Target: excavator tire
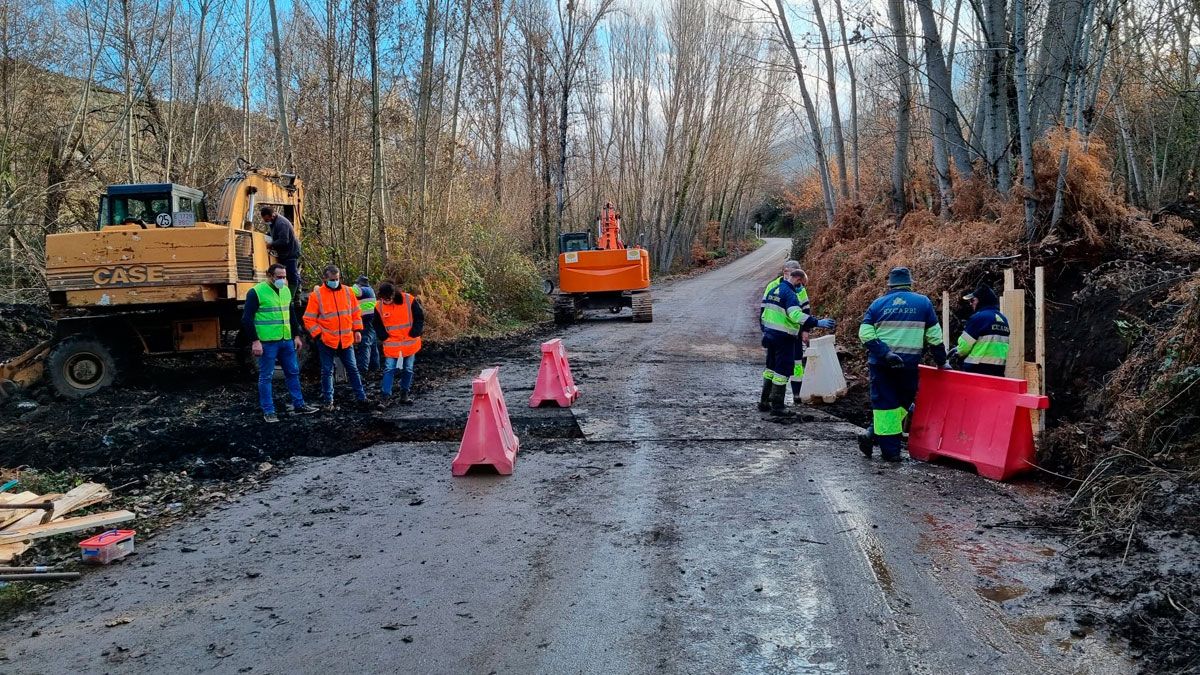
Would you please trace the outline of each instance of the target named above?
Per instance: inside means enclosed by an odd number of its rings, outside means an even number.
[[[571,295],[561,294],[554,298],[554,320],[557,325],[569,325],[574,323],[576,319],[576,309],[575,300]]]
[[[633,293],[631,302],[632,314],[632,321],[636,323],[649,323],[653,321],[652,297],[650,291]]]
[[[118,373],[117,361],[112,351],[104,342],[93,336],[86,335],[68,337],[53,348],[46,361],[46,372],[58,393],[66,398],[75,399],[85,397],[113,384],[116,380]]]

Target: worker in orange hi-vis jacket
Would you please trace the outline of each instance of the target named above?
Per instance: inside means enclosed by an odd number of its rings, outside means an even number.
[[[314,288],[308,300],[303,320],[304,327],[316,343],[321,366],[322,405],[328,410],[335,410],[333,380],[334,358],[340,359],[360,406],[366,407],[366,397],[355,359],[354,348],[362,339],[363,323],[358,301],[351,289],[341,283],[339,267],[330,264],[324,271],[322,284]]]

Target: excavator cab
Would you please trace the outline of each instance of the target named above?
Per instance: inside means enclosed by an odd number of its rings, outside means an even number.
[[[151,227],[193,227],[196,222],[206,222],[207,218],[203,193],[193,188],[171,183],[155,184],[129,184],[109,186],[105,194],[101,196],[98,214],[98,229],[133,226],[145,229]]]
[[[575,252],[589,250],[591,249],[590,236],[588,232],[574,232],[560,234],[559,249],[559,253]]]

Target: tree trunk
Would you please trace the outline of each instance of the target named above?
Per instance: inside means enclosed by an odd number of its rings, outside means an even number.
[[[775,19],[777,28],[792,59],[794,69],[801,92],[803,104],[806,112],[814,148],[816,167],[821,178],[827,227],[832,227],[835,215],[835,199],[819,120],[805,81],[803,65],[800,60],[787,17],[783,0],[776,0],[777,13]]]
[[[251,140],[250,97],[250,55],[252,20],[252,0],[245,0],[245,19],[243,39],[242,80],[241,84],[242,104],[242,140],[241,157],[247,161],[252,161]]]
[[[1030,117],[1027,78],[1027,57],[1026,0],[1014,0],[1015,4],[1014,38],[1016,91],[1023,178],[1025,235],[1026,241],[1032,241],[1036,236],[1036,188],[1032,149],[1032,127]]]
[[[899,95],[898,95],[896,136],[892,170],[892,200],[893,210],[898,223],[907,211],[906,189],[907,161],[911,122],[911,86],[908,60],[909,56],[905,10],[902,0],[889,0],[888,9],[896,44]]]
[[[1005,0],[984,0],[986,9],[986,28],[988,48],[987,61],[988,67],[985,86],[986,90],[986,136],[987,162],[996,188],[1003,194],[1007,194],[1011,186],[1011,174],[1008,162],[1008,130],[1007,101],[1004,66],[1008,47],[1006,37],[1006,9]]]
[[[842,0],[834,0],[835,4],[847,69],[850,88],[852,156],[854,187],[854,197],[858,199],[861,187],[860,172],[859,125],[857,100],[857,79],[846,31]]]
[[[969,177],[973,172],[969,153],[959,120],[958,108],[954,100],[951,75],[945,59],[938,26],[931,5],[931,0],[916,0],[918,10],[923,28],[929,90],[931,120],[936,116],[941,122],[945,146],[954,162],[954,167],[961,177]]]
[[[283,142],[285,171],[290,173],[294,171],[294,163],[287,112],[287,104],[281,53],[281,39],[276,6],[276,0],[269,0],[269,4],[272,27],[273,48],[275,67],[275,76],[280,130]]]
[[[843,200],[850,198],[844,137],[837,95],[835,64],[829,35],[820,6],[821,0],[813,0],[812,4],[817,25],[821,37],[827,76],[826,80],[829,93],[831,124],[831,132],[834,138],[835,159],[837,163],[840,193]]]
[[[390,261],[390,250],[388,234],[389,216],[387,205],[387,196],[384,173],[383,136],[381,119],[379,57],[379,0],[366,0],[368,40],[370,57],[371,97],[371,127],[373,151],[372,191],[379,218],[379,241],[381,261],[384,266]],[[367,235],[365,239],[363,271],[369,270],[371,236]]]

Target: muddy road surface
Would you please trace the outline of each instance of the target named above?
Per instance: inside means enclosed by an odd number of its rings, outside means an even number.
[[[500,379],[522,444],[514,475],[450,477],[450,463],[469,404],[469,377],[456,379],[412,405],[383,413],[407,437],[341,456],[295,459],[263,490],[234,500],[148,542],[133,556],[51,597],[51,604],[0,628],[1,671],[22,673],[203,671],[207,672],[628,673],[653,672],[1122,673],[1134,670],[1119,645],[1068,620],[1071,598],[1050,589],[1061,554],[1054,539],[1020,523],[1035,509],[1053,509],[1061,497],[1033,483],[997,484],[959,467],[864,460],[853,443],[856,427],[814,408],[800,423],[778,424],[754,410],[762,372],[756,309],[760,292],[788,251],[788,241],[771,240],[761,249],[718,271],[657,287],[653,325],[606,317],[562,331],[583,396],[572,410],[527,408],[539,358],[536,342],[514,350],[501,364]]]

